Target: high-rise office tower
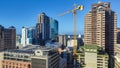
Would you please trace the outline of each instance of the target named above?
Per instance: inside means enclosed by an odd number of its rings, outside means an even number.
[[[35,27],[28,27],[30,28],[23,27],[22,30],[22,34],[21,43],[23,46],[23,47],[27,45],[34,44],[35,44],[35,34],[36,32]]]
[[[37,40],[37,44],[42,45],[44,45],[45,42],[51,40],[56,40],[56,38],[58,34],[58,21],[52,18],[48,17],[45,13],[41,13],[38,17],[38,23],[36,25],[36,34]]]
[[[25,46],[26,44],[27,34],[26,36],[27,32],[27,30],[24,26],[22,29],[22,33],[21,42],[22,46]]]
[[[88,14],[86,14],[85,19],[85,38],[84,36],[85,40],[84,38],[85,45],[96,44],[96,45],[101,47],[101,48],[106,50],[111,56],[112,54],[113,56],[116,42],[116,32],[117,16],[115,12],[110,9],[110,3],[102,2],[98,2],[97,4],[93,4],[92,7],[92,8]]]
[[[0,51],[6,50],[9,49],[14,49],[16,46],[16,31],[15,27],[12,26],[8,28],[4,28],[4,27],[0,25]]]
[[[38,43],[39,44],[41,44],[39,45],[43,44],[43,41],[46,41],[50,39],[50,30],[49,32],[50,28],[50,23],[49,18],[45,13],[41,13],[38,17],[38,23],[36,25],[37,34],[36,32]]]
[[[4,50],[10,49],[12,49],[16,48],[16,30],[14,26],[11,26],[11,27],[4,29],[4,47],[5,45]]]
[[[52,18],[50,18],[50,39],[52,40],[56,40],[56,39],[58,35],[58,21]]]
[[[27,40],[27,44],[36,44],[36,43],[35,40],[36,42],[35,38],[36,32],[36,28],[34,27],[29,27],[27,33],[28,31]]]

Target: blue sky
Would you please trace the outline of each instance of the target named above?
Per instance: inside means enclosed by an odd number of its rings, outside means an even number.
[[[78,11],[77,16],[77,33],[82,33],[83,35],[84,31],[84,17],[86,13],[88,13],[91,8],[91,4],[97,3],[98,1],[105,2],[111,2],[111,9],[116,12],[117,12],[118,16],[118,20],[117,24],[119,28],[120,24],[120,6],[119,8],[120,4],[119,5],[120,1],[120,0],[0,0],[0,25],[2,25],[7,28],[8,27],[12,25],[16,27],[17,31],[17,33],[21,34],[21,30],[22,26],[28,27],[33,26],[35,26],[37,22],[38,13],[39,15],[42,12],[44,12],[49,16],[53,18],[58,20],[59,22],[59,34],[68,34],[73,32],[73,14],[71,13],[65,15],[60,17],[58,16],[59,14],[69,10],[73,9],[73,4],[75,3],[79,5],[83,5],[85,6],[84,11]]]

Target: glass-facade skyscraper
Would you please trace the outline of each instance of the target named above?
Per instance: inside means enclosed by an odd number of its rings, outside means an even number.
[[[58,21],[54,19],[50,18],[50,38],[51,40],[55,40],[58,34]]]
[[[44,12],[40,14],[39,13],[38,19],[38,23],[36,25],[36,35],[37,39],[36,37],[37,41],[37,44],[42,45],[44,45],[44,42],[49,40],[50,39],[49,36],[50,33],[49,32],[50,25],[49,24],[49,18]]]
[[[16,46],[19,46],[21,43],[21,35],[16,35]]]
[[[23,46],[23,47],[30,44],[35,44],[35,31],[36,33],[35,27],[28,27],[30,28],[23,27],[22,30],[22,34],[21,43]]]
[[[36,36],[37,44],[42,45],[46,44],[44,43],[51,40],[55,40],[58,34],[58,21],[52,18],[51,18],[48,16],[43,12],[44,13],[39,14],[38,19],[38,23],[36,25]]]

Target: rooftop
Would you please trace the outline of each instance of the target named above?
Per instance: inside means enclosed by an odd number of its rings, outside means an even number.
[[[85,45],[79,48],[78,54],[79,53],[90,52],[94,52],[99,54],[100,55],[106,55],[104,54],[108,55],[107,54],[104,49],[103,51],[99,46],[92,44],[90,45]]]
[[[30,54],[34,53],[35,50],[48,51],[52,50],[53,49],[58,47],[52,46],[45,46],[33,45],[29,45],[25,47],[20,49],[8,50],[4,52],[10,52],[21,53],[25,53]]]
[[[87,49],[97,49],[99,47],[96,45],[84,45],[84,48]]]

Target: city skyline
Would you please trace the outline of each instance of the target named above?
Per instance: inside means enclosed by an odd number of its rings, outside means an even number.
[[[59,21],[59,34],[68,34],[73,32],[73,15],[72,13],[64,15],[64,16],[59,17],[58,15],[66,11],[74,9],[73,8],[73,4],[75,3],[79,5],[84,5],[84,11],[78,11],[77,18],[77,33],[79,33],[83,34],[84,32],[84,17],[87,12],[88,12],[91,7],[91,4],[97,3],[98,1],[105,2],[110,2],[111,4],[111,9],[117,13],[118,15],[118,20],[117,24],[118,28],[120,25],[119,23],[120,19],[119,21],[120,12],[119,8],[115,7],[118,6],[119,6],[119,1],[107,0],[106,1],[102,0],[81,0],[83,1],[77,0],[59,0],[57,1],[53,0],[55,1],[43,0],[35,0],[37,1],[31,0],[20,0],[14,1],[16,0],[9,0],[11,1],[7,0],[1,0],[0,3],[1,8],[0,19],[1,24],[0,22],[0,24],[6,27],[8,27],[12,25],[16,27],[17,31],[17,34],[21,34],[21,30],[23,26],[28,27],[35,26],[35,25],[37,22],[37,18],[40,13],[44,12],[49,16],[53,18],[54,18]],[[69,27],[68,25],[67,28],[66,29],[66,24],[67,26],[69,23]],[[68,4],[64,6],[63,4]],[[50,4],[50,8],[49,6]]]
[[[55,0],[52,1],[46,0],[0,0],[0,7],[1,11],[0,16],[0,56],[0,68],[120,68],[120,61],[119,63],[120,55],[120,44],[118,40],[119,40],[120,34],[119,29],[120,31],[119,24],[120,26],[119,19],[119,11],[120,11],[117,6],[119,6],[119,1],[107,0],[106,1],[102,0],[69,0],[71,1],[65,0],[59,0],[55,1]],[[84,5],[84,9],[82,12],[83,7]]]

